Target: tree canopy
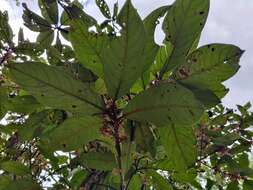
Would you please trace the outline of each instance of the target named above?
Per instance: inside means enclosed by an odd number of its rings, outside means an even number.
[[[116,2],[113,7],[109,7],[105,0],[96,0],[96,4],[104,17],[104,21],[100,24],[92,15],[88,15],[79,0],[37,0],[41,13],[37,13],[23,3],[23,16],[24,26],[39,34],[35,43],[28,40],[21,27],[18,34],[18,42],[14,40],[14,34],[10,26],[7,12],[0,12],[0,115],[6,122],[0,125],[0,190],[35,190],[43,189],[62,190],[66,189],[77,190],[166,190],[181,189],[232,190],[236,189],[251,190],[253,186],[253,171],[250,157],[252,146],[252,136],[253,114],[250,110],[252,104],[238,105],[236,110],[225,108],[220,101],[229,91],[222,83],[236,74],[240,67],[239,62],[244,51],[232,44],[214,43],[199,47],[199,40],[208,16],[210,0],[176,0],[173,4],[156,9],[145,18],[141,18],[130,0],[126,0],[122,8]],[[162,45],[158,45],[153,38],[160,21],[165,37]]]

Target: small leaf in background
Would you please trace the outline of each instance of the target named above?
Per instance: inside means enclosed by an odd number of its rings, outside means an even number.
[[[37,37],[37,40],[36,40],[39,45],[43,48],[47,48],[50,47],[54,39],[54,31],[52,30],[47,30],[49,31],[42,32],[41,31]]]
[[[5,171],[10,172],[8,173],[15,174],[21,176],[25,175],[30,174],[30,171],[28,167],[19,162],[15,161],[5,161],[0,163],[0,168]]]
[[[99,8],[101,12],[106,18],[110,19],[111,17],[111,15],[109,7],[106,2],[105,0],[96,0],[96,4]]]
[[[30,29],[31,30],[35,32],[39,32],[48,31],[51,27],[50,23],[46,20],[40,16],[30,10],[25,3],[22,3],[22,5],[24,9],[23,15],[22,17],[24,21],[24,25]]]
[[[38,1],[39,5],[39,6],[41,10],[41,12],[44,18],[45,17],[50,23],[54,24],[57,24],[58,22],[58,11],[57,0],[40,0]]]
[[[155,35],[155,30],[159,22],[159,19],[166,14],[169,10],[170,6],[164,6],[155,10],[148,15],[144,20],[144,26],[146,33],[146,41],[145,48],[143,53],[145,56],[144,58],[145,66],[143,71],[146,71],[151,65],[154,61],[156,56],[159,49],[159,46],[156,44],[154,39]]]
[[[13,32],[9,24],[8,23],[9,19],[8,14],[5,10],[4,12],[0,11],[0,45],[2,40],[10,45],[12,45],[12,40],[14,36]]]
[[[178,84],[166,83],[162,83],[151,87],[141,93],[129,102],[127,106],[123,110],[126,118],[137,121],[142,122],[150,122],[159,126],[182,125],[190,125],[196,123],[200,118],[204,110],[202,105],[195,97],[192,92]]]
[[[121,32],[121,36],[108,39],[107,44],[103,50],[102,57],[104,68],[105,81],[109,95],[115,100],[126,94],[141,75],[146,64],[143,61],[143,51],[145,47],[145,31],[143,23],[135,8],[133,6],[130,0],[127,0],[120,12],[117,19],[122,28]]]

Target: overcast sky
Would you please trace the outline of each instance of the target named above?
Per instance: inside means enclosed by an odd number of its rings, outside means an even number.
[[[227,96],[223,100],[224,104],[233,108],[237,104],[243,104],[250,100],[253,105],[253,20],[253,0],[211,0],[211,7],[207,23],[202,34],[200,45],[211,43],[225,43],[234,44],[246,51],[242,58],[240,63],[241,67],[240,71],[231,79],[224,84],[231,89]],[[22,20],[21,15],[22,11],[22,7],[15,6],[14,0],[0,0],[0,9],[9,11],[11,23],[16,32],[22,24]],[[174,0],[131,0],[136,7],[142,17],[146,16],[150,12],[159,6],[171,4]],[[86,12],[91,14],[101,21],[103,18],[94,4],[95,0],[83,0]],[[38,13],[38,9],[36,4],[36,0],[26,0],[28,7],[30,7]],[[32,39],[35,39],[37,33],[32,33],[25,30],[27,35],[26,36]],[[157,42],[160,42],[163,37],[160,32],[156,37]],[[113,5],[116,0],[107,0],[108,4]],[[118,0],[121,6],[125,0]],[[20,1],[24,2],[25,0]]]

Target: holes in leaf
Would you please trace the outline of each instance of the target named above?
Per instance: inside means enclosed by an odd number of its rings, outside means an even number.
[[[214,52],[215,50],[215,48],[212,48],[211,51]]]

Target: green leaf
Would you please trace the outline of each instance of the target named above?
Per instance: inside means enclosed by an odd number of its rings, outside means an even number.
[[[50,23],[54,24],[57,24],[58,22],[58,11],[57,0],[39,0],[39,6],[41,10],[41,12],[44,18],[45,17]]]
[[[41,106],[33,96],[27,95],[23,95],[25,96],[16,96],[12,98],[8,98],[8,101],[6,105],[6,110],[18,113],[27,114],[34,112],[36,110],[41,107]]]
[[[158,173],[154,171],[154,172],[149,171],[148,174],[150,177],[151,175],[151,179],[152,183],[156,190],[173,190],[173,186],[170,184],[168,180],[167,180],[159,174]]]
[[[0,13],[0,41],[2,40],[7,43],[11,45],[13,43],[12,40],[14,36],[13,32],[9,24],[8,23],[9,19],[7,11],[2,12],[1,10]]]
[[[208,109],[213,107],[222,102],[220,100],[211,90],[203,88],[199,88],[195,86],[188,84],[182,83],[179,81],[180,84],[185,87],[189,89],[202,104]]]
[[[243,190],[252,190],[253,185],[253,181],[251,180],[244,180],[243,186]]]
[[[166,40],[171,42],[173,45],[173,49],[171,55],[168,57],[166,62],[160,72],[160,78],[168,71],[172,70],[176,68],[185,62],[187,56],[196,40],[199,36],[205,24],[209,9],[209,0],[177,0],[172,6],[165,19],[163,25],[163,29],[166,35]]]
[[[96,0],[96,4],[99,8],[101,12],[106,18],[110,19],[111,17],[110,9],[109,8],[105,0]]]
[[[237,181],[231,181],[233,182],[229,183],[226,190],[239,190],[238,183]]]
[[[87,176],[88,178],[88,173],[86,171],[79,169],[76,170],[74,174],[70,181],[70,183],[71,187],[75,189],[79,189],[81,185],[85,179]]]
[[[221,99],[224,95],[224,90],[221,82],[225,81],[231,77],[237,72],[240,67],[238,63],[243,51],[237,47],[232,45],[222,44],[211,44],[199,48],[193,52],[189,55],[187,63],[183,64],[176,72],[176,79],[181,81],[186,84],[195,86],[201,88],[206,88],[211,90]]]
[[[147,37],[144,51],[145,59],[144,57],[145,66],[144,71],[146,71],[151,65],[153,63],[159,49],[159,46],[155,43],[154,39],[154,35],[156,27],[159,23],[159,18],[160,18],[165,15],[165,13],[169,10],[170,6],[163,6],[159,8],[150,13],[144,20],[144,25]]]
[[[8,183],[9,185],[12,181],[11,177],[2,175],[0,177],[0,190],[6,190],[6,188],[8,185]]]
[[[95,20],[91,17],[85,13],[81,11],[78,7],[74,6],[73,6],[69,9],[71,20],[71,29],[69,33],[69,39],[71,42],[75,52],[76,56],[80,63],[97,75],[101,77],[103,76],[103,67],[101,61],[101,51],[103,50],[105,42],[106,39],[104,34],[100,34],[93,32],[89,32],[89,28],[97,24]]]
[[[40,32],[40,33],[37,38],[37,40],[36,40],[39,45],[43,48],[47,48],[50,47],[54,39],[54,31],[52,30],[47,30],[49,31]]]
[[[159,130],[160,138],[161,142],[164,147],[168,157],[168,162],[171,162],[171,166],[177,171],[183,171],[187,170],[190,166],[194,166],[194,162],[196,161],[197,157],[197,150],[195,146],[196,142],[195,136],[194,136],[192,127],[189,125],[184,126],[182,125],[172,125],[167,127],[159,128]]]
[[[172,52],[173,48],[172,44],[170,42],[166,42],[164,45],[160,46],[160,47],[157,53],[154,63],[151,68],[151,72],[152,72],[154,76],[158,76],[159,72],[162,68],[163,66],[166,62],[167,57],[170,56],[171,52]]]
[[[52,111],[48,110],[47,110],[36,113],[32,114],[31,114],[24,125],[23,127],[18,130],[18,135],[22,141],[27,141],[31,140],[36,137],[39,137],[47,127],[49,127],[50,122],[48,116]]]
[[[128,104],[123,110],[125,116],[129,119],[138,121],[143,122],[151,122],[159,126],[163,126],[164,125],[168,126],[173,125],[190,125],[196,123],[200,118],[203,112],[203,107],[200,103],[195,97],[192,92],[178,84],[170,83],[161,83],[149,88],[138,95],[128,103]]]
[[[7,184],[6,189],[11,190],[42,190],[42,189],[38,184],[33,181],[25,179],[18,179],[20,180],[12,181],[8,186]]]
[[[42,141],[43,144],[48,145],[51,150],[60,150],[67,151],[76,150],[83,147],[85,145],[89,142],[100,138],[101,136],[99,128],[103,126],[102,121],[98,118],[94,116],[82,116],[84,117],[76,118],[71,118],[67,120],[62,124],[45,134],[41,137]]]
[[[89,168],[92,168],[97,170],[110,171],[114,169],[114,168],[118,168],[116,160],[114,155],[110,152],[87,152],[89,153],[85,153],[81,154],[80,158],[78,159],[81,164]]]
[[[24,36],[23,28],[20,28],[19,32],[18,33],[18,44],[23,43],[25,41]]]
[[[24,3],[22,3],[22,5],[24,9],[23,15],[22,17],[24,21],[24,25],[30,29],[31,30],[37,32],[47,31],[52,28],[49,22],[40,16],[28,9],[27,5]]]
[[[145,47],[145,31],[143,23],[135,8],[133,6],[130,0],[127,0],[125,4],[119,14],[118,18],[118,22],[122,28],[120,37],[114,37],[108,40],[108,43],[104,49],[102,58],[104,66],[105,81],[108,91],[109,95],[115,100],[129,92],[129,90],[131,87],[141,75],[146,64],[143,61],[143,51]]]
[[[5,171],[7,172],[21,176],[25,175],[30,174],[30,171],[28,167],[24,165],[19,162],[15,161],[4,161],[6,162],[1,162],[0,164],[0,168]]]
[[[74,112],[81,112],[84,114],[92,114],[100,112],[102,108],[101,98],[89,88],[89,86],[85,84],[80,81],[75,79],[70,75],[62,70],[54,66],[49,66],[41,63],[33,62],[25,62],[27,63],[13,64],[10,65],[10,73],[11,77],[15,82],[26,90],[30,92],[40,103],[51,108],[67,110]]]

